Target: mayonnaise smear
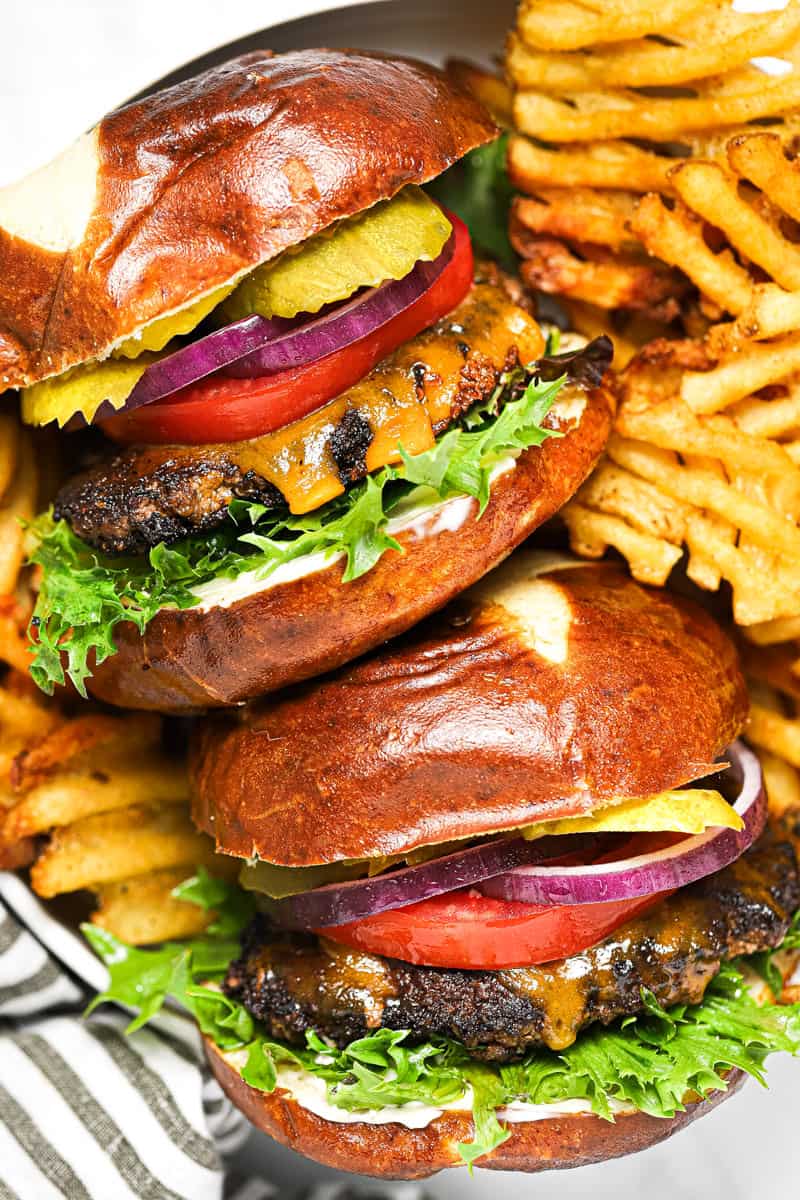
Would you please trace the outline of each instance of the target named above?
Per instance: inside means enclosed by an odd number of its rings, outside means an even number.
[[[372,1110],[351,1112],[332,1105],[327,1098],[325,1081],[319,1077],[297,1069],[284,1068],[279,1071],[278,1086],[288,1091],[299,1105],[323,1119],[340,1124],[362,1123],[372,1125],[399,1124],[412,1129],[424,1128],[447,1112],[471,1112],[473,1104],[472,1091],[468,1087],[461,1098],[440,1107],[430,1106],[420,1102],[413,1102],[400,1106]],[[592,1110],[587,1100],[573,1099],[551,1104],[533,1104],[518,1099],[498,1111],[498,1117],[501,1121],[514,1124],[546,1120],[569,1115],[591,1114]],[[608,1102],[614,1115],[635,1112],[633,1108],[612,1099]]]

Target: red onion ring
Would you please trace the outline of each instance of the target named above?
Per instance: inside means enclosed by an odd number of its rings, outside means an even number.
[[[503,900],[536,904],[571,905],[625,900],[680,888],[723,869],[740,857],[763,831],[767,814],[766,799],[760,765],[754,753],[737,740],[726,753],[740,792],[732,807],[743,818],[744,826],[740,831],[716,827],[657,851],[602,865],[595,864],[568,867],[525,865],[476,884],[482,894]]]
[[[307,930],[345,924],[388,910],[401,908],[443,893],[474,885],[494,874],[501,874],[522,863],[540,862],[593,846],[598,840],[590,834],[570,837],[544,838],[537,843],[514,837],[484,843],[423,864],[341,884],[330,884],[280,900],[268,900],[263,903],[276,925],[289,930]]]
[[[223,374],[237,378],[254,378],[301,366],[324,357],[369,335],[415,303],[432,285],[453,257],[456,236],[452,233],[439,256],[431,262],[418,262],[411,272],[400,280],[391,280],[362,293],[265,344],[261,349],[238,360],[225,368]]]
[[[391,280],[310,318],[266,318],[254,315],[221,328],[152,363],[143,373],[120,409],[104,401],[93,415],[92,423],[154,403],[218,371],[237,378],[253,378],[307,365],[371,334],[415,303],[432,285],[448,265],[454,255],[456,236],[453,231],[438,258],[429,262],[418,262],[409,274],[399,280]],[[86,423],[79,414],[66,425],[67,432]]]

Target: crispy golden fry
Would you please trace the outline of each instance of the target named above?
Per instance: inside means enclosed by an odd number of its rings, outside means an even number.
[[[575,552],[597,558],[611,545],[627,558],[637,579],[663,584],[684,547],[688,550],[687,573],[699,586],[714,591],[724,579],[732,586],[735,620],[743,626],[755,625],[758,639],[775,641],[800,613],[800,472],[790,450],[794,442],[783,444],[772,436],[777,430],[791,437],[796,433],[796,411],[787,404],[794,394],[761,393],[719,415],[697,414],[679,399],[687,368],[706,364],[706,348],[689,341],[662,342],[647,345],[622,373],[617,388],[620,399],[616,427],[607,447],[607,457],[564,514]]]
[[[97,889],[98,908],[92,915],[93,922],[106,929],[121,940],[134,945],[142,945],[197,936],[205,930],[214,918],[214,912],[207,912],[197,905],[174,898],[171,891],[194,873],[194,863],[154,872],[144,878],[138,877],[104,885]],[[238,875],[239,861],[218,855],[211,866],[211,873],[233,881]]]
[[[505,79],[469,61],[457,59],[449,59],[446,64],[446,70],[459,86],[473,94],[489,111],[498,123],[504,126],[510,126],[512,122],[512,91]]]
[[[3,685],[0,689],[0,727],[3,733],[3,738],[14,737],[24,742],[31,742],[47,734],[62,718],[57,708],[46,705],[40,695],[34,696],[18,693]]]
[[[753,288],[750,276],[727,249],[715,254],[705,240],[703,223],[686,205],[679,203],[672,208],[667,207],[659,194],[651,193],[642,198],[630,222],[631,229],[651,253],[672,266],[680,267],[698,287],[703,295],[709,297],[724,311],[739,313],[745,309],[751,299]],[[713,164],[702,164],[712,170],[716,169]],[[684,164],[690,168],[696,164]]]
[[[781,55],[792,68],[786,75],[770,75],[753,65],[746,65],[722,75],[693,83],[690,89],[683,87],[670,97],[644,95],[634,90],[610,88],[603,92],[581,91],[566,93],[557,98],[540,91],[516,91],[513,108],[515,124],[521,132],[551,142],[579,142],[623,138],[640,138],[663,142],[678,138],[689,132],[738,125],[782,114],[794,109],[800,101],[800,47],[793,46]]]
[[[14,475],[0,502],[0,596],[14,592],[24,556],[24,530],[19,522],[31,520],[35,514],[37,503],[37,490],[38,484],[30,436],[21,433],[16,449],[16,466]]]
[[[677,455],[649,444],[612,435],[607,451],[612,460],[657,486],[672,498],[700,509],[707,509],[734,523],[758,545],[786,556],[790,560],[800,563],[800,528],[744,495],[729,483],[722,481],[717,474],[706,470],[689,468],[679,462]]]
[[[544,52],[526,44],[522,37],[513,32],[509,41],[506,63],[508,74],[517,86],[555,93],[596,90],[612,87],[666,86],[719,74],[741,66],[756,56],[774,56],[800,35],[800,5],[794,0],[781,12],[754,14],[735,12],[729,0],[706,3],[671,29],[659,22],[656,33],[669,36],[669,42],[649,38],[593,47],[575,52]]]
[[[691,162],[676,166],[670,174],[672,185],[688,207],[725,233],[730,245],[743,256],[758,265],[779,284],[787,290],[800,289],[800,249],[773,227],[739,192],[736,178],[717,163]],[[742,145],[759,140],[764,134],[739,141]]]
[[[800,523],[800,471],[778,443],[745,433],[731,418],[715,417],[702,421],[688,408],[668,402],[657,403],[644,411],[638,411],[632,406],[623,406],[619,413],[616,428],[618,433],[628,438],[637,439],[665,449],[684,453],[690,446],[693,459],[703,457],[724,462],[729,471],[750,472],[756,467],[760,475],[774,477],[781,510]]]
[[[656,319],[668,321],[679,311],[678,298],[682,285],[679,277],[660,265],[626,261],[592,246],[581,246],[581,258],[563,242],[553,238],[532,234],[516,222],[512,222],[511,231],[512,244],[523,259],[520,270],[523,279],[531,287],[552,294],[561,295],[609,309],[624,308],[640,311]]]
[[[800,291],[787,292],[775,284],[758,284],[751,287],[751,294],[743,307],[734,307],[734,301],[738,301],[738,296],[731,297],[732,302],[725,306],[729,311],[738,313],[736,321],[713,327],[708,333],[708,343],[711,350],[720,357],[737,352],[746,347],[748,342],[762,340],[793,332],[800,328]]]
[[[753,703],[746,731],[747,739],[761,750],[765,750],[796,768],[800,768],[800,721],[791,719],[773,712],[757,703]]]
[[[30,655],[28,649],[28,640],[24,630],[10,615],[0,615],[0,664],[5,664],[13,668],[16,673],[27,674],[30,662]],[[2,614],[4,600],[0,599],[0,614]]]
[[[143,756],[139,750],[106,748],[101,760],[94,753],[77,757],[69,767],[33,787],[6,815],[0,827],[0,840],[9,842],[56,828],[68,826],[97,814],[109,813],[137,805],[166,808],[186,805],[189,798],[188,779],[182,762],[174,763],[162,755]]]
[[[789,763],[768,751],[761,749],[758,754],[762,767],[770,812],[780,815],[788,810],[800,808],[800,773]]]
[[[695,413],[715,413],[749,397],[772,384],[781,383],[800,369],[800,333],[776,341],[753,344],[710,370],[687,371],[682,380],[680,396]]]
[[[664,586],[672,569],[681,558],[681,550],[662,539],[640,532],[622,519],[587,508],[578,499],[568,503],[560,512],[568,528],[572,549],[582,557],[601,558],[610,546],[618,550],[627,560],[634,578],[644,583],[656,586]]]
[[[28,791],[78,756],[84,755],[100,746],[109,746],[117,756],[121,753],[127,759],[131,753],[159,746],[160,722],[157,717],[147,714],[130,715],[123,720],[117,717],[93,713],[63,723],[16,758],[10,784],[18,792]]]
[[[521,272],[528,285],[550,293],[566,296],[604,308],[639,311],[666,323],[679,313],[678,301],[688,288],[681,274],[649,259],[625,226],[635,204],[634,194],[593,190],[539,189],[535,197],[518,197],[513,204],[510,225],[511,242],[524,261]]]
[[[211,840],[196,831],[184,807],[174,806],[158,812],[139,806],[90,816],[54,833],[45,849],[31,869],[31,883],[39,895],[49,898],[62,893],[94,887],[185,864],[191,869],[198,865],[211,866],[216,858]]]
[[[584,243],[596,243],[618,251],[639,247],[627,224],[634,213],[638,197],[635,193],[582,188],[567,189],[557,188],[537,188],[536,197],[521,197],[515,203],[514,210],[517,221],[529,231]]]
[[[741,646],[742,661],[751,686],[752,697],[764,707],[785,716],[787,700],[795,710],[800,702],[800,678],[796,669],[800,651],[794,643],[761,647],[743,642]]]
[[[731,168],[741,177],[750,181],[785,212],[796,220],[800,218],[800,168],[796,162],[786,158],[782,138],[771,131],[733,137],[728,148],[728,157]]]
[[[748,640],[757,646],[770,646],[796,639],[800,639],[800,616],[778,619],[749,626],[743,631]]]
[[[623,141],[612,141],[573,146],[544,146],[518,134],[510,139],[507,163],[511,182],[522,192],[533,192],[543,186],[584,187],[647,191],[669,190],[668,172],[675,164],[675,158],[658,154]]]
[[[518,15],[518,30],[528,45],[546,50],[573,50],[599,42],[617,42],[625,39],[642,37],[676,24],[701,10],[706,0],[663,0],[658,6],[650,0],[608,0],[589,3],[582,0],[523,0]]]

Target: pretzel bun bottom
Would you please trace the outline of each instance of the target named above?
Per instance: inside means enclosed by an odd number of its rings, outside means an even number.
[[[331,1168],[384,1179],[412,1180],[426,1178],[446,1168],[463,1165],[457,1146],[473,1138],[473,1124],[468,1112],[447,1112],[422,1129],[411,1129],[399,1124],[339,1123],[328,1121],[302,1107],[288,1092],[278,1089],[270,1094],[248,1086],[219,1049],[206,1039],[206,1054],[212,1071],[226,1095],[257,1128],[287,1147]],[[687,1101],[684,1111],[671,1118],[657,1118],[641,1112],[618,1115],[613,1123],[592,1114],[573,1114],[511,1125],[511,1136],[495,1150],[475,1162],[476,1168],[528,1172],[579,1167],[631,1154],[658,1144],[716,1107],[741,1087],[747,1077],[737,1069],[727,1075],[728,1090],[713,1092],[707,1099]]]
[[[231,706],[334,669],[411,628],[491,570],[574,494],[600,456],[610,429],[614,402],[602,387],[587,394],[587,405],[579,421],[540,446],[522,453],[513,468],[495,480],[487,509],[478,520],[476,501],[455,529],[446,522],[420,535],[415,528],[398,534],[403,553],[387,552],[372,570],[350,583],[341,583],[342,561],[292,581],[265,587],[229,605],[158,613],[141,636],[132,623],[120,626],[115,636],[118,652],[97,667],[88,687],[96,698],[122,707],[178,713]]]

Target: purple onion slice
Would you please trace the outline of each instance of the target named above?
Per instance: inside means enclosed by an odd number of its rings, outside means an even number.
[[[494,875],[506,872],[523,863],[541,862],[593,847],[598,840],[591,835],[579,835],[570,837],[545,838],[532,843],[518,837],[508,837],[480,844],[422,864],[363,879],[337,884],[330,884],[280,900],[266,902],[265,906],[275,924],[290,930],[307,930],[345,924],[385,911],[404,907],[443,893],[474,885]]]
[[[121,408],[103,402],[94,415],[92,423],[154,403],[216,372],[239,378],[255,378],[306,365],[366,337],[411,306],[428,290],[453,258],[456,234],[452,234],[436,260],[418,263],[408,275],[363,292],[342,304],[329,307],[321,314],[305,318],[267,318],[253,315],[219,329],[154,362],[145,370]],[[79,414],[68,423],[67,430],[85,425]]]
[[[760,764],[752,751],[737,740],[726,754],[731,764],[729,770],[739,789],[737,798],[731,805],[744,821],[743,829],[713,828],[660,850],[604,864],[573,866],[522,865],[476,885],[483,894],[503,900],[535,904],[571,905],[625,900],[680,888],[725,868],[741,856],[763,831],[767,814],[766,798]]]

